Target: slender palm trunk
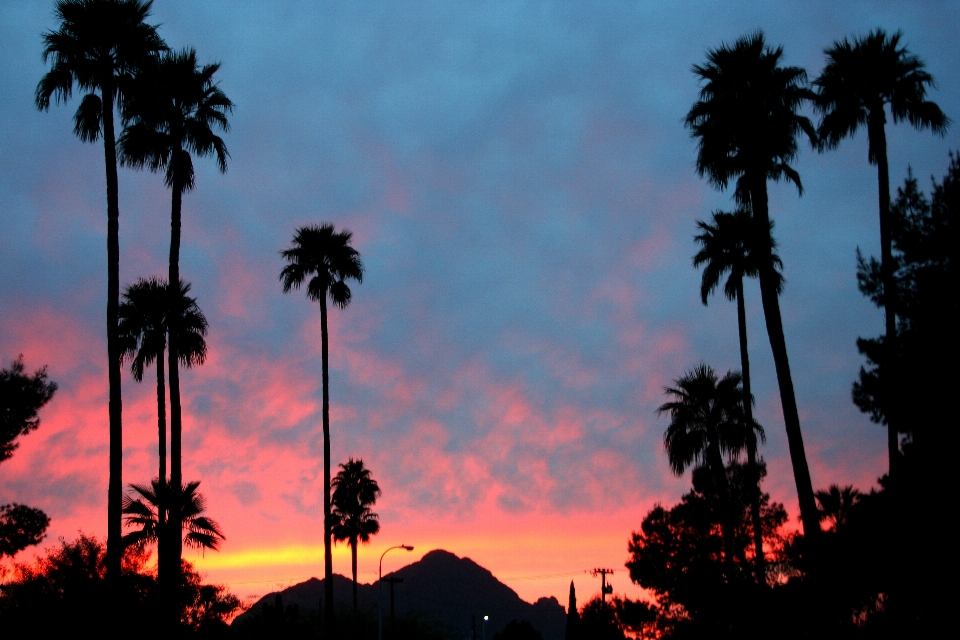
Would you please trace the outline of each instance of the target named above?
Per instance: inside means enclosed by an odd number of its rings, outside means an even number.
[[[707,451],[709,466],[712,470],[721,504],[721,525],[724,553],[724,569],[728,581],[732,581],[734,577],[733,567],[734,551],[732,513],[729,485],[718,442],[717,434],[713,432]]]
[[[751,502],[751,514],[755,559],[755,574],[758,585],[766,587],[765,568],[765,562],[762,538],[762,523],[760,515],[760,476],[758,467],[756,442],[755,438],[747,438],[748,470],[750,482]],[[737,282],[737,306],[743,393],[744,393],[743,405],[748,428],[752,430],[753,426],[752,407],[752,397],[744,298],[743,291],[743,281],[741,277]]]
[[[175,310],[175,300],[179,291],[179,256],[181,231],[182,183],[176,173],[172,189],[171,228],[168,281],[170,305],[168,316],[168,356],[171,418],[170,422],[171,432],[170,453],[171,463],[169,491],[169,516],[166,531],[167,538],[166,551],[169,558],[168,566],[169,601],[171,624],[178,625],[180,617],[179,586],[181,579],[182,536],[181,507],[182,467],[181,444],[182,421],[178,361],[178,345],[179,317]],[[171,161],[178,161],[176,154]]]
[[[121,570],[122,544],[122,421],[121,366],[118,319],[119,299],[119,216],[117,159],[114,126],[114,88],[108,85],[102,88],[102,118],[106,173],[108,222],[107,245],[108,269],[107,313],[108,380],[109,388],[109,465],[108,500],[107,577],[113,588],[118,590]]]
[[[158,414],[158,455],[159,465],[158,474],[160,491],[157,496],[158,526],[158,543],[157,547],[158,559],[157,567],[158,573],[158,583],[162,591],[165,587],[167,574],[165,565],[166,555],[162,542],[167,538],[164,534],[166,523],[166,504],[165,487],[167,471],[166,448],[166,400],[164,359],[165,349],[161,349],[157,357],[157,392]]]
[[[355,613],[358,608],[357,563],[357,547],[358,541],[356,536],[351,538],[350,542],[352,558],[352,583],[353,609]]]
[[[320,299],[321,319],[322,354],[322,409],[324,460],[324,518],[323,522],[324,542],[325,609],[324,620],[327,633],[324,637],[329,637],[333,614],[333,579],[332,556],[331,505],[331,466],[329,416],[328,340],[326,293],[325,289]]]
[[[762,175],[754,175],[751,184],[751,197],[754,215],[755,231],[758,235],[755,246],[761,251],[761,262],[759,276],[762,302],[766,326],[775,364],[783,414],[805,537],[815,545],[821,533],[811,479],[805,453],[795,395],[786,348],[777,290],[777,277],[772,260],[766,178]]]
[[[892,250],[889,178],[885,133],[885,116],[882,104],[877,108],[871,109],[868,126],[870,141],[877,162],[879,201],[881,255],[881,277],[883,285],[883,300],[885,315],[884,357],[879,365],[882,398],[888,431],[887,437],[889,466],[889,476],[893,479],[897,475],[900,457],[899,447],[897,405],[895,401],[896,382],[892,380],[895,368],[893,361],[896,338],[896,287]]]

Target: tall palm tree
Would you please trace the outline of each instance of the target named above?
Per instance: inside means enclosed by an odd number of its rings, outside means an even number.
[[[190,285],[181,281],[179,289],[172,298],[166,282],[160,278],[139,279],[124,291],[124,300],[120,306],[120,336],[124,359],[131,359],[131,371],[137,383],[142,381],[145,368],[155,361],[157,368],[158,454],[159,467],[158,477],[163,484],[167,483],[166,452],[166,401],[164,371],[164,356],[171,312],[171,298],[177,317],[179,362],[187,368],[204,363],[206,353],[205,335],[209,326],[195,299],[189,296]],[[164,534],[168,507],[163,492],[157,494],[158,575],[158,582],[165,588],[170,564],[167,540]]]
[[[818,132],[824,148],[835,148],[845,138],[853,135],[862,126],[866,126],[868,138],[868,161],[877,167],[879,191],[879,211],[881,254],[881,274],[885,315],[885,343],[891,346],[896,336],[896,315],[897,297],[892,250],[889,177],[885,131],[887,104],[895,124],[905,120],[918,129],[930,128],[933,132],[944,136],[949,120],[936,104],[926,100],[926,89],[934,85],[934,79],[925,69],[924,63],[900,44],[902,33],[887,34],[884,30],[878,29],[851,42],[845,38],[826,50],[827,63],[822,73],[813,83],[817,88],[816,106],[822,117]],[[881,362],[884,394],[890,404],[885,413],[888,430],[889,473],[893,478],[899,457],[898,416],[893,398],[897,384],[891,379],[892,371]]]
[[[731,180],[736,180],[735,198],[743,205],[749,204],[753,214],[762,304],[777,375],[784,420],[805,533],[811,541],[818,537],[820,530],[813,489],[805,453],[793,383],[788,359],[778,298],[779,278],[773,259],[773,248],[770,242],[767,180],[787,179],[802,189],[799,174],[788,164],[797,153],[797,134],[804,133],[815,143],[816,133],[810,121],[797,113],[798,108],[813,98],[813,93],[805,87],[806,73],[802,68],[779,66],[783,48],[772,49],[766,44],[762,32],[739,38],[731,48],[725,45],[709,52],[706,65],[694,65],[693,71],[703,82],[699,99],[687,114],[684,122],[698,142],[697,171],[719,189],[725,189]]]
[[[335,541],[347,541],[351,548],[352,558],[353,604],[354,611],[358,608],[357,585],[357,543],[369,543],[371,537],[379,532],[380,527],[378,517],[371,509],[381,493],[378,483],[372,478],[370,470],[365,468],[362,460],[350,458],[347,463],[340,464],[340,472],[332,479],[333,492],[331,500],[332,504],[332,534]]]
[[[182,543],[191,548],[217,550],[225,537],[218,523],[206,516],[201,515],[206,509],[206,499],[196,490],[201,482],[195,481],[183,485],[179,496],[167,496],[169,484],[154,478],[149,486],[133,484],[128,485],[135,495],[124,495],[123,510],[127,527],[138,527],[123,537],[124,546],[152,544],[157,543],[163,530],[161,504],[172,498],[171,502],[180,505],[180,513],[177,519],[181,524]]]
[[[750,425],[754,423],[752,412],[753,399],[750,382],[750,370],[743,289],[743,277],[757,277],[759,273],[757,255],[754,250],[753,231],[754,227],[750,211],[742,207],[733,213],[715,211],[711,223],[697,222],[701,233],[694,238],[701,248],[692,260],[695,267],[704,266],[700,293],[703,304],[707,305],[709,296],[717,287],[724,274],[729,274],[723,288],[727,299],[736,301],[737,307],[743,394],[743,408],[746,424]],[[751,505],[756,580],[761,586],[766,584],[766,577],[762,538],[760,479],[757,455],[756,437],[746,440],[749,470],[753,477]],[[782,291],[783,280],[779,271],[783,264],[775,251],[776,244],[772,237],[772,220],[769,231],[772,260],[779,277],[778,294]]]
[[[363,266],[358,252],[349,245],[352,235],[349,231],[336,232],[332,224],[326,224],[301,227],[296,230],[291,248],[282,251],[281,255],[288,263],[282,270],[280,276],[284,293],[300,288],[301,284],[308,279],[307,298],[320,303],[322,355],[322,415],[324,446],[324,518],[325,624],[332,620],[333,608],[331,505],[328,350],[327,309],[327,297],[340,309],[346,308],[351,299],[351,291],[346,281],[352,279],[362,283]]]
[[[107,194],[107,333],[109,404],[109,458],[107,568],[108,580],[117,586],[121,569],[122,447],[121,358],[117,332],[119,296],[119,217],[116,143],[114,125],[114,108],[124,102],[129,81],[151,58],[166,47],[154,27],[145,23],[152,3],[135,0],[61,0],[56,3],[55,15],[60,24],[58,30],[44,33],[44,62],[52,61],[51,67],[38,84],[35,96],[36,106],[41,110],[48,110],[53,97],[57,103],[68,101],[75,86],[85,94],[74,116],[74,132],[81,140],[91,143],[103,138]]]
[[[181,215],[183,194],[195,186],[192,154],[202,157],[213,155],[221,172],[226,172],[228,153],[224,142],[213,130],[229,131],[227,115],[234,106],[213,80],[220,64],[198,65],[195,49],[166,53],[140,75],[124,108],[124,113],[131,123],[120,137],[121,161],[128,166],[165,172],[165,180],[172,193],[168,282],[180,282],[179,260],[181,239]],[[182,415],[178,365],[181,349],[177,314],[169,318],[168,364],[169,370],[171,417],[171,485],[182,485]],[[179,575],[182,545],[178,537],[171,540],[176,554],[176,565],[171,558],[171,569]],[[170,514],[176,519],[178,512],[174,509]]]
[[[699,464],[708,468],[721,497],[721,520],[724,548],[724,562],[728,579],[733,577],[732,566],[734,550],[734,537],[731,494],[722,455],[737,453],[744,438],[742,432],[744,427],[742,382],[740,374],[729,372],[719,381],[712,367],[702,364],[675,381],[675,387],[666,387],[665,392],[674,399],[658,407],[658,413],[670,413],[671,422],[664,434],[664,443],[672,470],[680,477],[690,465]]]

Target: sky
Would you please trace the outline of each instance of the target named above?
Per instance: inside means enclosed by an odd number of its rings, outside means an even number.
[[[612,567],[614,591],[636,598],[641,592],[624,570],[628,538],[655,503],[674,504],[689,488],[690,478],[673,476],[662,447],[664,387],[702,361],[721,372],[740,368],[735,305],[720,296],[700,304],[698,272],[691,265],[697,221],[733,203],[695,174],[695,144],[681,122],[699,92],[692,68],[713,48],[761,28],[783,59],[817,77],[831,42],[878,27],[902,33],[939,83],[931,96],[953,120],[960,118],[959,4],[947,2],[510,2],[155,2],[151,19],[171,48],[195,47],[202,63],[220,61],[219,86],[236,105],[224,138],[231,156],[224,175],[209,158],[196,160],[196,189],[184,197],[181,268],[210,323],[207,363],[180,375],[184,406],[184,477],[199,485],[227,538],[220,553],[188,554],[205,575],[247,599],[322,573],[322,454],[319,308],[301,292],[281,293],[281,256],[298,226],[328,222],[351,231],[366,270],[348,308],[330,313],[331,442],[334,465],[359,456],[379,481],[381,533],[359,553],[360,581],[373,582],[382,550],[404,542],[416,548],[385,557],[387,573],[439,547],[483,564],[527,601],[554,595],[564,604],[570,579],[582,601],[600,590],[589,568]],[[84,144],[71,133],[75,100],[39,113],[32,96],[44,72],[40,34],[56,28],[51,1],[0,3],[0,362],[5,368],[21,352],[30,371],[45,365],[60,389],[41,414],[42,424],[0,468],[0,500],[40,507],[52,517],[46,545],[84,533],[105,537],[107,472],[106,277],[106,200],[102,145]],[[806,450],[815,489],[835,483],[869,489],[885,468],[885,433],[851,404],[851,386],[862,363],[854,341],[882,332],[882,314],[856,291],[856,250],[878,255],[877,181],[863,131],[826,155],[803,146],[794,162],[805,188],[770,184],[770,209],[788,283],[780,300]],[[120,169],[120,283],[167,272],[170,195],[158,174]],[[798,510],[775,378],[755,280],[745,294],[757,420],[765,427],[766,490],[796,519]],[[156,395],[152,382],[139,384],[123,372],[124,482],[147,482],[156,468]],[[957,124],[943,138],[902,125],[887,127],[891,184],[900,185],[910,166],[924,187],[945,173],[949,151],[960,148]],[[349,550],[336,547],[334,571],[349,575]]]

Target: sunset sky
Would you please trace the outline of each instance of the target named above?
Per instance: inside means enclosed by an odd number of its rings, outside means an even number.
[[[301,292],[281,293],[281,256],[298,225],[329,221],[352,232],[367,271],[348,308],[331,314],[332,460],[362,457],[382,486],[380,534],[360,554],[360,580],[373,582],[382,549],[405,542],[417,549],[387,555],[385,573],[439,547],[476,560],[528,600],[553,595],[565,604],[569,580],[575,579],[582,602],[600,587],[584,570],[608,565],[616,593],[641,594],[626,576],[627,538],[655,503],[673,504],[689,488],[689,477],[673,477],[662,448],[664,386],[703,360],[722,372],[739,368],[735,305],[720,297],[699,303],[699,274],[691,265],[696,221],[732,202],[695,175],[695,145],[681,124],[699,89],[691,69],[710,49],[757,29],[815,78],[832,41],[876,28],[897,29],[939,82],[931,96],[953,120],[960,119],[960,4],[945,2],[702,2],[157,2],[151,20],[172,48],[196,47],[201,62],[221,61],[220,87],[237,104],[225,140],[231,156],[225,176],[207,159],[197,160],[197,189],[185,196],[181,271],[210,322],[209,360],[184,374],[184,479],[197,481],[228,538],[221,552],[189,555],[207,576],[246,598],[322,574],[322,455],[319,309]],[[79,531],[105,537],[107,472],[106,203],[102,145],[82,144],[71,132],[78,97],[43,114],[34,108],[33,93],[44,70],[40,33],[57,27],[50,2],[7,2],[0,4],[0,358],[4,368],[21,352],[30,371],[44,365],[60,389],[14,457],[0,467],[0,499],[43,508],[53,520],[45,546]],[[788,282],[781,303],[807,453],[815,488],[837,483],[868,489],[885,469],[885,435],[849,399],[861,361],[854,340],[882,332],[882,315],[856,290],[855,251],[878,254],[877,185],[863,132],[823,156],[803,147],[795,162],[806,190],[772,183],[770,208]],[[121,284],[167,272],[170,196],[160,175],[120,169]],[[767,490],[796,518],[798,512],[776,384],[755,281],[746,292],[757,417],[766,429]],[[156,402],[153,382],[135,383],[126,369],[123,376],[124,482],[147,482],[156,470]],[[960,148],[960,124],[942,138],[901,125],[887,127],[892,185],[901,184],[910,165],[925,189],[945,172],[949,150]],[[341,545],[334,556],[334,571],[349,575],[349,550]]]

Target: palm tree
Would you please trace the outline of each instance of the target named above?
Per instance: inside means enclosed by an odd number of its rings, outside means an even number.
[[[933,132],[944,136],[949,120],[936,104],[926,100],[927,86],[934,86],[934,81],[919,58],[900,45],[901,31],[889,35],[881,28],[851,42],[845,38],[826,50],[827,63],[819,78],[814,81],[817,91],[816,109],[823,115],[818,130],[824,148],[835,148],[845,137],[852,136],[862,126],[866,126],[868,137],[868,161],[877,167],[879,190],[879,215],[880,221],[882,300],[885,312],[885,343],[891,346],[896,337],[896,307],[897,297],[892,250],[889,177],[885,131],[887,104],[890,108],[894,124],[906,120],[918,129],[930,128]],[[892,405],[885,411],[888,433],[889,473],[893,478],[899,457],[898,419],[893,400],[896,384],[891,378],[892,371],[884,366],[883,383],[887,390],[884,394]]]
[[[744,439],[743,395],[740,374],[729,372],[719,381],[713,369],[702,363],[676,381],[674,387],[666,387],[665,392],[674,399],[660,406],[657,413],[670,413],[671,422],[664,434],[664,443],[672,470],[680,477],[693,464],[705,466],[710,472],[721,497],[721,520],[724,548],[724,560],[728,580],[733,578],[732,566],[734,550],[734,536],[730,490],[723,459],[723,454],[736,454]]]
[[[324,445],[324,493],[325,611],[324,619],[328,625],[333,615],[333,600],[331,523],[329,401],[327,297],[339,308],[344,309],[351,301],[351,291],[346,282],[350,278],[362,283],[363,266],[358,252],[348,245],[353,235],[348,231],[335,232],[333,224],[326,224],[301,227],[296,230],[291,248],[282,251],[281,255],[288,263],[282,270],[280,277],[285,293],[300,287],[308,277],[307,298],[320,303],[321,319],[322,366],[322,416]]]
[[[822,519],[830,523],[834,531],[838,531],[848,523],[851,510],[856,503],[860,501],[862,494],[851,485],[841,488],[834,483],[825,491],[817,491],[815,495],[819,505],[819,512]]]
[[[773,260],[773,248],[770,241],[767,179],[787,179],[802,189],[799,175],[788,163],[797,153],[797,135],[802,132],[814,143],[817,135],[810,121],[797,113],[797,109],[814,96],[805,86],[806,72],[798,67],[781,67],[782,48],[772,49],[766,44],[762,32],[741,38],[731,47],[724,45],[709,52],[707,64],[694,66],[693,71],[703,82],[699,99],[687,114],[684,122],[698,142],[697,171],[719,189],[725,189],[731,180],[736,180],[735,198],[743,205],[750,205],[753,215],[762,304],[777,375],[784,420],[805,534],[813,540],[820,531],[812,484],[806,459],[795,395],[784,336],[778,297],[780,278]]]
[[[84,142],[95,142],[102,137],[104,146],[108,216],[107,239],[108,285],[107,290],[107,334],[109,401],[109,457],[107,571],[109,581],[117,586],[121,569],[122,447],[121,354],[117,331],[119,299],[119,217],[116,145],[114,126],[114,106],[123,104],[130,78],[138,72],[150,58],[166,47],[154,27],[144,22],[149,15],[151,3],[137,0],[61,0],[56,4],[55,15],[60,24],[59,31],[49,31],[44,34],[44,62],[52,60],[51,68],[40,81],[36,89],[35,102],[40,111],[49,109],[51,98],[64,103],[71,97],[74,86],[86,93],[74,116],[74,133]]]
[[[701,248],[692,260],[695,267],[704,266],[701,287],[702,304],[707,305],[709,296],[718,285],[724,274],[730,273],[722,289],[726,297],[737,302],[738,321],[743,393],[743,408],[746,424],[753,424],[752,408],[753,400],[750,383],[750,374],[743,288],[743,277],[758,277],[759,267],[756,253],[753,249],[753,223],[749,209],[741,208],[734,213],[714,212],[712,224],[700,221],[697,226],[702,232],[694,238]],[[749,468],[754,480],[751,498],[751,513],[755,559],[756,580],[761,586],[766,584],[762,535],[760,478],[757,455],[756,437],[746,440]],[[772,221],[769,229],[773,263],[779,277],[778,294],[782,291],[783,280],[779,270],[783,265],[775,250],[776,244],[772,237]]]
[[[183,485],[179,495],[167,496],[169,484],[154,478],[149,486],[133,484],[129,486],[138,497],[124,495],[123,510],[127,527],[138,527],[123,537],[124,546],[154,544],[160,540],[159,532],[163,531],[161,503],[168,502],[181,505],[177,520],[181,523],[182,543],[189,548],[219,550],[219,544],[226,539],[218,523],[208,517],[201,515],[206,509],[206,499],[196,490],[201,482],[195,481]]]
[[[358,605],[357,590],[357,543],[369,543],[371,537],[379,532],[380,527],[377,514],[370,510],[381,493],[378,483],[371,476],[370,470],[364,467],[362,460],[350,458],[347,463],[340,464],[340,470],[331,482],[334,489],[332,497],[332,534],[335,541],[347,541],[352,551],[353,607],[356,611]]]
[[[159,278],[139,279],[134,285],[127,287],[119,310],[120,322],[120,336],[124,358],[131,359],[131,370],[136,382],[142,381],[144,369],[155,361],[157,366],[158,452],[159,466],[158,477],[162,483],[167,483],[166,454],[166,424],[164,366],[163,360],[169,325],[171,295],[166,282]],[[205,336],[208,326],[207,320],[193,298],[188,295],[191,285],[182,281],[174,299],[178,320],[179,361],[187,368],[204,363],[206,354]],[[157,535],[161,541],[158,545],[158,580],[162,588],[167,582],[168,567],[172,564],[167,561],[168,547],[164,533],[168,508],[162,494],[157,494]]]
[[[195,186],[192,153],[202,157],[214,155],[221,173],[226,171],[228,154],[224,141],[213,132],[214,128],[229,130],[226,114],[232,111],[233,104],[213,81],[220,64],[211,64],[199,67],[194,49],[164,54],[139,77],[124,108],[125,115],[131,122],[120,138],[121,160],[125,165],[140,169],[145,166],[154,171],[165,170],[165,182],[172,192],[171,223],[168,282],[180,282],[179,264],[182,196]],[[171,414],[171,484],[178,487],[182,483],[181,406],[179,378],[180,344],[179,317],[175,314],[169,318],[168,358]],[[170,565],[178,573],[182,546],[177,537],[172,541],[176,550],[176,565]],[[171,516],[178,517],[175,509]]]

